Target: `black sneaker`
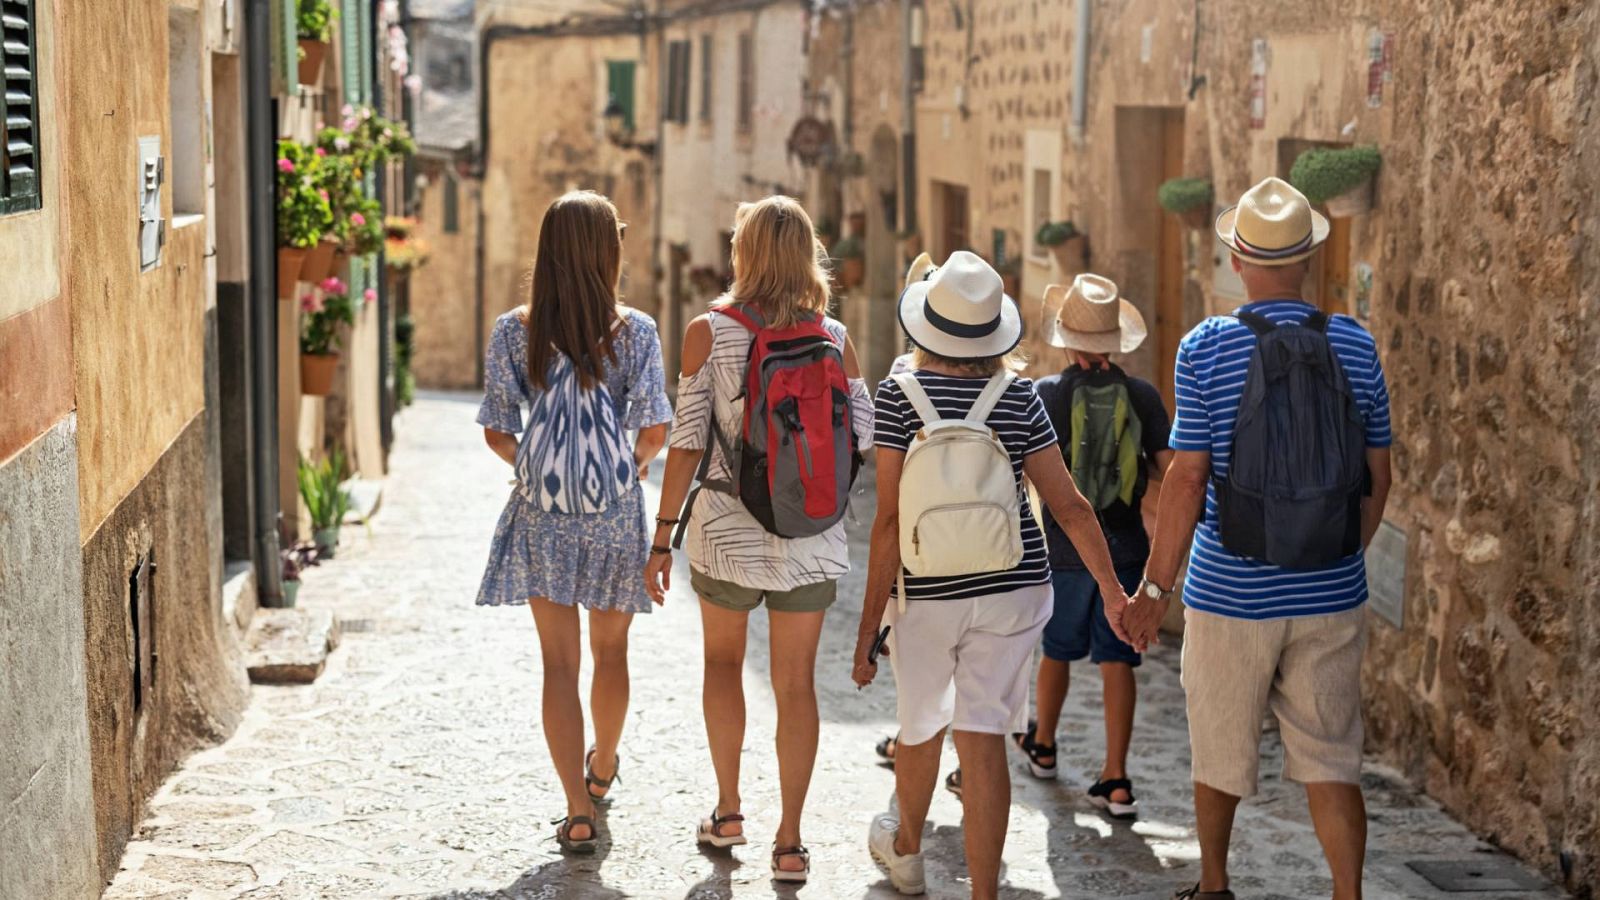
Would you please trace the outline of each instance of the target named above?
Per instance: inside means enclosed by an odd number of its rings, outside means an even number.
[[[1056,746],[1039,744],[1035,739],[1037,723],[1030,719],[1027,732],[1012,734],[1014,742],[1027,758],[1030,772],[1036,779],[1045,780],[1057,779]]]

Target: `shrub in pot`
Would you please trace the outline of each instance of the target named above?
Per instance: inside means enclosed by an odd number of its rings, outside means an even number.
[[[1336,218],[1346,218],[1367,212],[1372,206],[1374,177],[1382,162],[1377,147],[1368,145],[1336,148],[1313,148],[1301,154],[1291,166],[1289,181],[1314,204],[1326,204],[1329,214]]]
[[[303,570],[320,564],[315,545],[309,542],[304,542],[291,548],[286,548],[280,551],[281,564],[282,608],[294,608],[297,604],[297,597],[301,584]]]
[[[292,140],[279,140],[276,183],[277,198],[278,294],[283,299],[293,297],[306,256],[332,225],[333,218],[328,196],[321,186],[321,158],[311,148]]]
[[[316,86],[319,81],[331,38],[336,12],[330,0],[297,0],[296,15],[298,46],[298,83],[305,86]]]
[[[321,462],[312,462],[300,456],[297,472],[298,487],[312,524],[313,538],[319,558],[331,559],[335,557],[341,523],[351,508],[351,495],[341,486],[345,476],[345,460],[338,448],[333,448]]]
[[[1084,255],[1085,236],[1071,220],[1044,222],[1037,231],[1035,237],[1037,243],[1048,248],[1064,272],[1079,272],[1084,266]]]
[[[304,394],[325,396],[330,392],[342,345],[341,325],[349,326],[354,324],[358,303],[350,297],[347,285],[337,277],[330,277],[322,282],[316,291],[306,293],[301,299],[302,318],[300,343],[301,389]]]
[[[831,256],[839,262],[838,273],[839,282],[846,289],[854,288],[864,282],[864,248],[859,238],[853,236],[842,239],[834,245]]]
[[[1158,203],[1167,211],[1176,214],[1191,228],[1202,229],[1211,226],[1214,190],[1211,180],[1201,177],[1181,177],[1168,180],[1159,187],[1157,194]]]

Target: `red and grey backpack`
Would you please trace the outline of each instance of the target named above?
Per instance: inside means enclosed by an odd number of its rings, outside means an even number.
[[[706,449],[697,477],[699,484],[688,500],[677,535],[679,544],[698,490],[708,489],[734,495],[768,532],[788,539],[822,534],[845,515],[850,488],[862,461],[854,431],[842,350],[816,315],[786,328],[768,327],[759,311],[743,304],[717,310],[753,333],[743,392],[743,424],[739,438],[728,442],[712,415]],[[720,447],[732,475],[728,481],[708,478],[713,447]]]

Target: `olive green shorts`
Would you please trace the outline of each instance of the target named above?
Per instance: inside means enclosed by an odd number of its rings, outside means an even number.
[[[836,597],[836,580],[828,580],[781,591],[772,591],[746,587],[727,581],[715,579],[691,567],[691,587],[704,601],[728,610],[746,612],[753,610],[765,600],[769,611],[786,612],[813,612],[825,610],[832,605]]]

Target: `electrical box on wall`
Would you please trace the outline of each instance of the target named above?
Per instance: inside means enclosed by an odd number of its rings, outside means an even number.
[[[147,271],[159,265],[164,244],[166,223],[162,215],[161,195],[165,177],[165,162],[161,152],[161,140],[159,136],[139,137],[139,208],[139,246],[141,271]]]

